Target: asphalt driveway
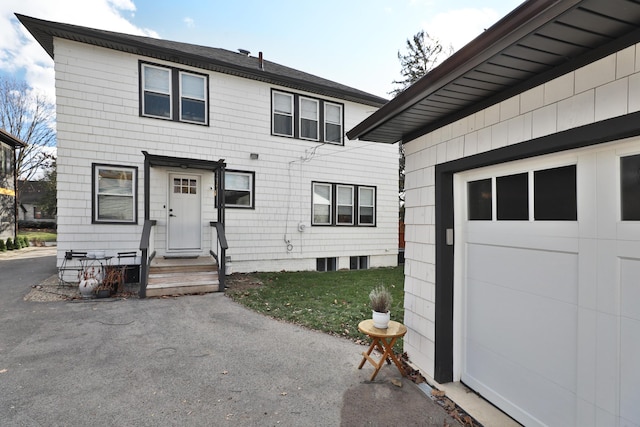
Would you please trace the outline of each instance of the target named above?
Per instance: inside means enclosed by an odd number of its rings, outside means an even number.
[[[5,258],[0,260],[0,426],[100,425],[105,426],[178,426],[314,426],[459,425],[413,383],[403,378],[401,387],[394,386],[389,380],[401,378],[394,366],[385,366],[373,383],[368,381],[372,367],[357,369],[364,347],[349,341],[267,318],[242,307],[220,293],[176,298],[118,300],[114,301],[37,303],[22,301],[32,286],[55,274],[54,257],[33,250],[33,258]]]

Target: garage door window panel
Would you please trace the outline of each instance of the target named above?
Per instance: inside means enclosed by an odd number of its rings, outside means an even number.
[[[492,182],[491,178],[468,182],[468,214],[469,220],[492,220]]]
[[[528,177],[528,173],[521,173],[513,175],[497,177],[496,181],[497,207],[497,220],[529,220],[529,206]]]
[[[561,167],[543,170],[534,171],[534,214],[535,220],[556,220],[573,221],[577,220],[577,200],[576,169],[575,165]]]
[[[640,155],[634,155],[632,156],[622,157],[620,161],[621,211],[621,219],[624,221],[640,221]]]

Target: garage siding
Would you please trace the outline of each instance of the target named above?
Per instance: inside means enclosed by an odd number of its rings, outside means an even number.
[[[423,136],[406,144],[406,217],[407,237],[405,257],[405,322],[409,329],[405,342],[405,349],[414,363],[426,374],[434,377],[436,340],[435,287],[435,165],[487,152],[599,121],[640,111],[640,56],[636,45],[573,72]],[[639,402],[640,398],[632,385],[639,380],[635,367],[628,368],[631,356],[640,357],[638,309],[627,304],[621,306],[622,317],[577,310],[569,299],[557,301],[572,307],[564,310],[568,317],[564,321],[568,326],[576,325],[577,319],[594,327],[589,330],[578,328],[578,334],[605,333],[616,319],[620,322],[620,333],[608,338],[610,342],[599,342],[591,355],[600,360],[614,360],[624,373],[608,372],[604,367],[592,378],[577,378],[575,372],[552,374],[560,384],[575,383],[573,389],[586,394],[576,405],[575,416],[568,423],[607,425],[607,421],[631,420],[640,424],[637,411],[632,402]],[[639,291],[630,278],[637,274],[638,260],[632,257],[619,260],[620,293],[632,294]],[[471,291],[478,293],[488,305],[491,301],[483,292],[491,293],[492,278],[481,278]],[[576,294],[575,281],[596,279],[577,275],[575,269],[567,267],[567,294]],[[578,357],[582,349],[575,347],[564,356],[586,366],[592,366],[593,361]],[[457,344],[454,350],[454,379],[460,379],[462,358]],[[575,255],[579,252],[566,251],[568,267],[584,262]],[[495,250],[477,245],[468,249],[482,257]],[[610,300],[619,301],[620,295],[599,295],[596,287],[594,298],[604,298],[600,306]],[[581,242],[585,251],[597,249],[586,240]],[[611,186],[611,182],[594,182],[594,185]],[[455,306],[459,308],[459,296],[454,296]],[[598,401],[598,409],[586,402]],[[607,225],[601,227],[615,227],[615,220]]]

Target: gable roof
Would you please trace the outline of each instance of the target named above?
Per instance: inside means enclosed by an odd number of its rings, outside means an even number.
[[[147,57],[163,60],[286,87],[372,106],[379,107],[388,101],[378,96],[269,61],[263,59],[261,68],[259,58],[223,49],[108,31],[38,19],[19,14],[15,15],[51,57],[55,56],[53,40],[56,37]]]
[[[28,145],[16,137],[9,133],[3,129],[0,128],[0,141],[9,145],[14,148],[20,148],[25,146]]]
[[[528,0],[355,127],[346,133],[349,138],[388,143],[406,142],[516,95],[634,44],[640,42],[640,3],[636,0]]]

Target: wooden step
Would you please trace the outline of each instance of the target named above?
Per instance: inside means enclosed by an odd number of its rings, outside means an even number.
[[[218,267],[211,257],[200,257],[196,258],[164,258],[154,259],[150,266],[149,275],[146,293],[147,297],[152,297],[174,295],[179,295],[215,292],[219,291]]]

